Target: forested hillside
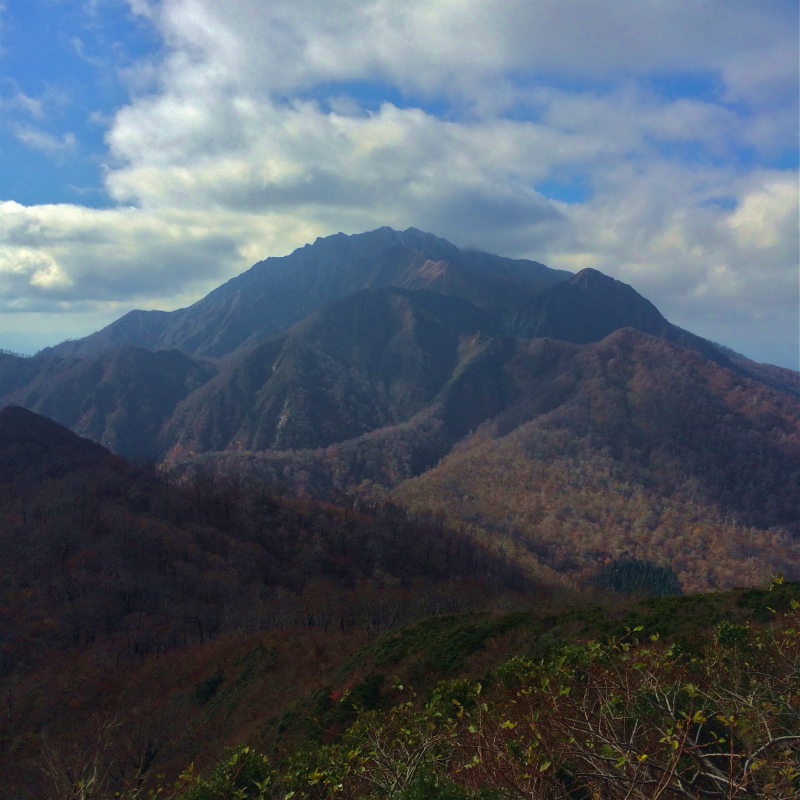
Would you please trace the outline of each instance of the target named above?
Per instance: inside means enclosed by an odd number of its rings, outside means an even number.
[[[230,452],[194,457],[177,468],[188,475],[196,462],[230,475],[253,472],[313,495],[370,500],[387,496],[418,513],[434,511],[490,547],[502,548],[531,573],[543,576],[558,572],[584,584],[611,560],[626,552],[674,569],[687,592],[755,583],[778,570],[799,576],[800,404],[792,395],[760,384],[695,352],[626,328],[595,344],[581,346],[547,339],[529,341],[477,335],[461,338],[457,365],[433,404],[408,421],[317,450]]]
[[[540,595],[545,591],[513,564],[427,515],[410,516],[394,506],[373,507],[368,513],[284,496],[267,483],[224,480],[213,474],[198,472],[190,483],[168,481],[149,468],[137,466],[25,409],[10,407],[0,412],[0,546],[4,555],[0,571],[0,673],[8,708],[0,727],[8,758],[0,763],[0,772],[26,772],[32,734],[44,728],[58,730],[69,724],[75,706],[89,719],[95,693],[115,708],[112,688],[154,659],[181,660],[193,648],[219,639],[287,628],[332,633],[355,642],[428,615],[467,611],[506,594]],[[169,725],[180,726],[185,721],[180,713]],[[21,747],[23,762],[12,755]],[[141,698],[150,707],[156,698]]]
[[[800,577],[800,533],[797,504],[800,497],[800,407],[791,397],[746,380],[696,354],[626,329],[579,353],[545,385],[560,401],[542,409],[537,392],[481,428],[435,468],[399,486],[393,497],[412,508],[430,508],[473,526],[486,539],[514,549],[516,559],[535,567],[540,562],[584,582],[610,559],[625,552],[672,567],[686,592],[751,584],[780,569]]]

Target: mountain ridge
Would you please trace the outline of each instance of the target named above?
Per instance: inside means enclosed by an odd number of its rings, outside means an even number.
[[[694,351],[743,376],[800,397],[797,373],[754,364],[669,322],[652,303],[627,285],[590,268],[573,275],[553,272],[541,264],[461,250],[439,237],[413,229],[402,232],[385,228],[354,236],[339,234],[319,239],[286,257],[267,259],[215,290],[192,307],[174,312],[132,312],[83,341],[71,342],[24,360],[0,352],[0,403],[19,404],[46,415],[124,455],[158,460],[226,450],[308,450],[340,444],[389,427],[406,425],[422,411],[437,426],[435,453],[505,409],[500,372],[515,341],[557,340],[582,345],[600,341],[620,328],[631,327]],[[282,292],[263,300],[282,275],[290,283],[293,306]],[[228,355],[209,359],[196,353],[216,349]],[[481,383],[467,381],[480,365]],[[284,306],[279,320],[269,311],[278,305]]]
[[[465,297],[477,303],[510,302],[535,295],[538,291],[568,277],[571,273],[553,270],[539,263],[462,250],[443,239],[410,227],[404,233],[385,228],[350,236],[341,233],[319,239],[285,256],[265,259],[220,286],[189,307],[170,312],[133,311],[91,336],[43,349],[39,355],[92,355],[127,342],[152,349],[179,349],[193,356],[220,358],[241,347],[255,345],[306,317],[312,311],[362,288],[389,286],[414,289],[436,286],[439,291]]]

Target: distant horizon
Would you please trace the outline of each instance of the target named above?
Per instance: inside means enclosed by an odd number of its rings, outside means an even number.
[[[26,352],[98,330],[134,308],[170,310],[189,305],[262,258],[282,255],[337,230],[352,234],[381,227],[426,229],[462,248],[473,248],[576,272],[589,266],[633,286],[671,321],[759,361],[800,369],[800,51],[797,1],[677,0],[668,4],[630,0],[540,0],[522,5],[516,0],[410,0],[402,4],[357,0],[334,11],[318,0],[239,0],[107,0],[99,1],[6,0],[0,4],[0,347]]]

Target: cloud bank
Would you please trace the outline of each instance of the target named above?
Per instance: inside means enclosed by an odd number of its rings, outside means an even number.
[[[402,2],[351,0],[332,5],[313,0],[223,3],[219,0],[127,0],[131,24],[147,24],[157,33],[161,47],[123,67],[129,98],[108,118],[104,152],[104,187],[112,207],[100,209],[61,204],[22,205],[8,196],[0,210],[0,325],[51,312],[82,322],[136,306],[170,308],[189,302],[262,257],[283,254],[323,234],[412,225],[466,245],[576,271],[589,265],[632,284],[673,321],[754,357],[798,368],[797,4],[793,2],[617,0],[603,4],[590,0],[434,0]],[[76,145],[69,132],[41,134],[31,114],[42,113],[37,100],[17,90],[15,128],[19,138],[48,157],[65,159]]]

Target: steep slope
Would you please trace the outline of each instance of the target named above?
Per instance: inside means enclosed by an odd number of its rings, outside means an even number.
[[[23,359],[0,355],[0,404],[18,404],[57,421],[119,453],[138,458],[157,458],[161,455],[158,444],[159,430],[174,411],[176,404],[193,390],[207,381],[217,371],[211,365],[193,360],[178,351],[152,351],[129,346],[105,352],[93,358],[76,358],[38,357]]]
[[[550,343],[563,352],[550,368],[531,369],[527,361],[545,344],[541,339],[529,344],[530,352],[505,362],[512,375],[537,374],[538,380],[435,468],[399,486],[393,497],[412,508],[438,510],[453,524],[461,520],[494,537],[500,535],[522,560],[529,558],[585,580],[608,560],[627,551],[637,557],[670,563],[687,590],[728,587],[758,580],[779,569],[800,577],[800,403],[790,395],[760,385],[693,352],[630,329],[622,329],[602,341],[564,353],[565,344]]]
[[[532,261],[514,260],[481,253],[463,252],[447,241],[412,228],[402,233],[385,227],[371,232],[350,236],[342,234],[321,238],[285,257],[265,259],[191,306],[171,313],[135,311],[91,336],[47,349],[43,355],[91,355],[125,342],[155,349],[178,349],[193,355],[219,358],[243,346],[261,343],[271,335],[298,322],[317,309],[360,289],[394,286],[416,289],[424,288],[469,299],[480,305],[515,306],[544,288],[568,278],[570,273],[554,270]]]
[[[219,375],[181,404],[161,438],[173,458],[193,451],[289,449],[323,447],[406,421],[431,404],[458,368],[462,339],[482,331],[491,334],[502,328],[498,315],[456,297],[429,292],[392,289],[360,291],[315,313],[284,335],[251,350],[226,366]]]

